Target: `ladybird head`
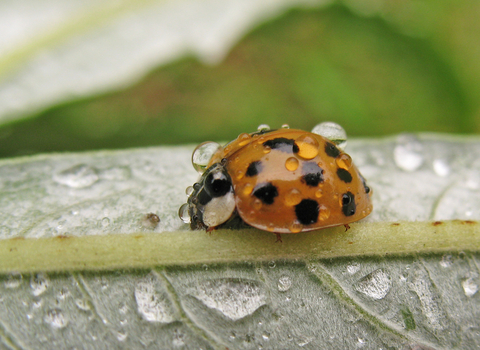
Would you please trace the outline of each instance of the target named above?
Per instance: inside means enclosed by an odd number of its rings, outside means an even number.
[[[235,209],[235,199],[231,179],[222,163],[215,163],[206,170],[202,175],[200,179],[193,187],[194,189],[187,202],[191,228],[194,229],[199,229],[219,226],[228,220],[232,215]]]

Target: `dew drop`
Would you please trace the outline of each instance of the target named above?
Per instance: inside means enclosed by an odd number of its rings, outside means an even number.
[[[76,306],[81,310],[86,311],[90,310],[90,306],[87,300],[85,299],[76,299],[75,302]]]
[[[185,203],[179,208],[179,210],[178,215],[183,222],[187,224],[191,222],[191,219],[189,213],[189,204]]]
[[[259,210],[261,209],[262,205],[262,203],[260,199],[255,199],[253,202],[253,208],[258,211]]]
[[[302,199],[302,197],[301,193],[298,189],[292,188],[285,194],[285,204],[289,206],[294,206],[300,203]]]
[[[169,311],[169,307],[163,297],[156,291],[153,279],[148,278],[140,281],[136,285],[134,294],[138,312],[144,319],[150,322],[171,323],[174,319]]]
[[[247,133],[243,133],[238,136],[237,140],[239,143],[238,145],[241,147],[247,145],[251,140],[251,135]]]
[[[45,323],[49,324],[52,328],[59,329],[63,328],[67,326],[68,322],[67,318],[64,316],[63,312],[59,309],[51,309],[45,314],[44,319]]]
[[[160,219],[158,215],[154,213],[147,213],[149,214],[145,214],[142,219],[142,226],[149,229],[153,229],[158,226],[159,222],[160,224]]]
[[[297,169],[299,165],[299,162],[297,158],[293,157],[289,157],[285,162],[285,166],[287,170],[292,171],[298,170]]]
[[[282,124],[281,128],[285,129],[289,129],[290,128],[289,124]]]
[[[444,255],[439,263],[441,267],[446,268],[447,268],[451,267],[453,262],[452,261],[453,259],[451,255]]]
[[[343,153],[335,159],[335,161],[338,167],[343,169],[348,170],[350,169],[352,165],[352,161],[351,157],[347,154]]]
[[[243,186],[242,193],[245,196],[249,196],[252,192],[254,188],[253,184],[247,183]]]
[[[270,333],[268,332],[264,332],[262,335],[262,339],[265,340],[269,340],[270,338]]]
[[[359,292],[364,294],[376,300],[383,299],[388,293],[392,285],[391,278],[387,272],[383,269],[378,269],[365,276],[354,284],[354,288]]]
[[[223,315],[232,320],[237,320],[253,313],[261,306],[266,304],[266,297],[264,291],[257,282],[240,279],[232,279],[226,278],[224,279],[218,279],[204,282],[199,285],[194,293],[194,297],[210,308],[220,311]]]
[[[268,267],[273,269],[274,268],[276,267],[276,262],[273,260],[268,263]]]
[[[268,131],[270,130],[270,126],[266,124],[261,124],[257,127],[257,131],[261,132],[264,131],[262,132]]]
[[[317,189],[315,193],[315,197],[317,198],[321,198],[323,194],[323,190],[321,189]]]
[[[441,177],[445,177],[449,175],[451,170],[449,165],[446,160],[442,159],[435,159],[433,162],[433,167],[434,171],[437,175]]]
[[[38,296],[44,293],[47,289],[49,285],[49,281],[45,275],[41,274],[37,274],[31,277],[30,286],[32,290],[32,294],[35,296]]]
[[[97,182],[99,178],[97,172],[93,167],[83,164],[79,164],[53,175],[53,180],[58,183],[72,188],[85,188],[90,186]]]
[[[475,295],[477,293],[478,289],[478,285],[475,283],[473,278],[471,276],[470,278],[464,279],[461,283],[463,289],[465,294],[467,297],[471,297]]]
[[[321,206],[320,204],[319,219],[321,221],[327,220],[330,216],[330,210],[329,208],[322,204]]]
[[[9,274],[4,282],[4,286],[7,288],[12,289],[18,288],[21,284],[23,280],[23,276],[19,273],[15,272]]]
[[[346,146],[347,142],[347,135],[345,130],[339,124],[332,122],[324,122],[319,124],[318,124],[312,129],[312,133],[317,134],[326,138],[333,142],[339,149],[344,150]]]
[[[109,218],[108,217],[104,217],[101,221],[102,228],[103,227],[107,227],[109,226],[111,222]]]
[[[188,186],[185,191],[185,192],[187,196],[191,196],[191,195],[194,191],[194,190],[193,186]]]
[[[289,227],[290,232],[293,233],[297,233],[301,232],[301,231],[303,227],[304,226],[299,223],[300,222],[294,221]]]
[[[235,177],[237,180],[241,180],[245,175],[245,171],[241,169],[238,169],[235,173]]]
[[[126,340],[128,336],[128,333],[125,331],[119,331],[117,332],[116,333],[116,337],[118,341],[122,342]]]
[[[319,144],[317,140],[313,137],[308,134],[304,134],[300,136],[295,140],[295,143],[298,147],[299,150],[297,154],[301,157],[305,159],[311,159],[315,158],[318,154],[319,150]]]
[[[221,147],[218,143],[210,141],[206,141],[198,145],[195,149],[192,154],[192,164],[196,171],[201,174],[205,171],[211,158]]]
[[[356,273],[360,270],[360,264],[356,262],[353,263],[348,265],[347,268],[347,272],[352,275]]]
[[[394,160],[396,165],[401,169],[405,171],[411,172],[417,170],[424,163],[423,146],[414,135],[405,134],[398,137],[396,145],[394,149]]]
[[[288,291],[291,287],[292,285],[292,281],[290,277],[286,275],[284,275],[280,277],[277,284],[278,289],[280,292],[284,292]]]

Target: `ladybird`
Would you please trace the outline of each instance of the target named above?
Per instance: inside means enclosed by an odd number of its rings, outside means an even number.
[[[259,229],[277,233],[295,233],[320,229],[333,226],[346,225],[359,220],[370,214],[372,210],[371,196],[372,192],[350,157],[337,146],[338,141],[324,137],[316,133],[282,127],[276,130],[261,128],[258,132],[240,134],[237,138],[223,147],[213,142],[202,144],[195,150],[209,148],[204,165],[199,181],[187,189],[188,201],[179,209],[179,215],[184,222],[189,223],[192,229],[204,229],[211,230],[220,227],[226,227],[233,222],[241,222]]]

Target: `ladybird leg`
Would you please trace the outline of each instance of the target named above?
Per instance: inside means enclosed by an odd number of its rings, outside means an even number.
[[[349,231],[347,230],[350,229],[350,226],[347,224],[344,225],[345,229],[345,232]]]
[[[281,238],[281,234],[279,233],[275,233],[277,239],[276,239],[275,243],[279,242],[282,243],[283,243],[282,239]]]
[[[212,227],[208,227],[206,230],[207,233],[211,233],[211,232],[216,230],[217,228],[217,226],[210,226]]]

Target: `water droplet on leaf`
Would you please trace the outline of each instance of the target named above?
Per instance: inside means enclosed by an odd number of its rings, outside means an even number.
[[[318,124],[312,129],[312,133],[320,135],[328,139],[334,143],[339,149],[344,150],[346,146],[347,142],[347,135],[345,130],[339,124],[332,122],[324,122],[319,124]]]
[[[378,269],[365,276],[354,284],[355,290],[376,300],[383,299],[388,293],[390,289],[392,284],[390,275],[383,269]]]
[[[96,170],[92,167],[84,164],[80,164],[57,173],[53,176],[53,180],[60,184],[65,185],[72,188],[85,188],[90,186],[94,184],[99,179]]]

